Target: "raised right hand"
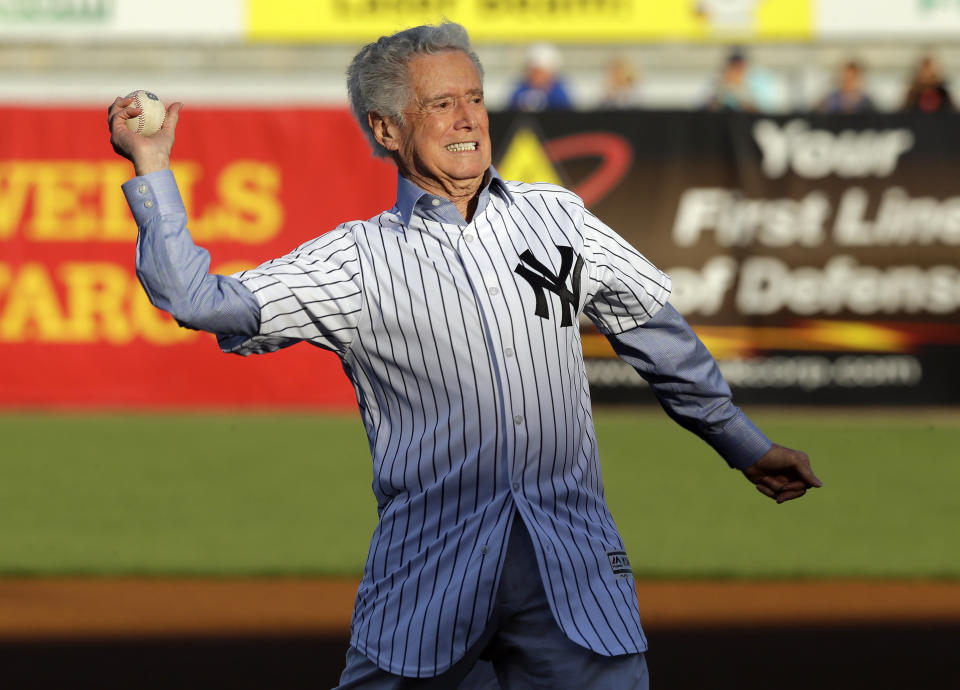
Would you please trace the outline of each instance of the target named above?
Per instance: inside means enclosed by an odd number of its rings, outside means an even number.
[[[169,168],[171,152],[175,137],[175,131],[182,103],[176,102],[167,107],[167,113],[161,129],[153,135],[148,137],[134,132],[126,126],[125,121],[140,114],[140,108],[130,107],[133,98],[118,97],[108,109],[108,126],[111,134],[110,140],[115,152],[133,163],[136,175],[144,175],[151,172]]]

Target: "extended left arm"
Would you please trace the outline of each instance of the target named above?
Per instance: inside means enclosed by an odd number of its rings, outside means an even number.
[[[807,488],[823,485],[812,472],[807,454],[772,443],[732,401],[732,395],[712,356],[680,314],[668,303],[646,324],[618,334],[607,336],[618,355],[646,379],[666,412],[683,427],[695,433],[714,448],[730,466],[740,470],[763,493],[780,503],[803,495]]]

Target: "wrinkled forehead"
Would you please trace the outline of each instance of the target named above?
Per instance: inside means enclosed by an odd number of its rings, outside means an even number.
[[[482,92],[482,81],[474,63],[467,54],[461,51],[453,50],[432,54],[419,54],[412,57],[407,63],[408,81],[413,97],[420,101],[430,100],[437,97]]]

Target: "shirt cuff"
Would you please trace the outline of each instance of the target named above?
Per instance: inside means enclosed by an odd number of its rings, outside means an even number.
[[[753,464],[769,451],[773,443],[741,410],[718,432],[709,432],[703,435],[703,439],[721,455],[732,468],[742,470]]]
[[[173,174],[171,170],[167,169],[150,173],[130,179],[122,185],[122,189],[138,227],[142,226],[155,217],[175,213],[185,213],[185,208]]]

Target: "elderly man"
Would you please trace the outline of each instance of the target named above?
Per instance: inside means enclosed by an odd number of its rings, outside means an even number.
[[[284,256],[234,276],[207,275],[209,259],[189,238],[186,214],[168,166],[180,104],[171,104],[163,131],[150,139],[133,134],[122,122],[138,112],[118,98],[108,112],[114,150],[133,161],[136,176],[123,187],[139,228],[137,270],[149,298],[185,326],[217,333],[224,352],[265,353],[303,340],[336,352],[353,384],[371,448],[379,517],[356,601],[343,688],[452,688],[498,682],[505,688],[646,688],[645,644],[630,563],[605,502],[578,325],[581,312],[609,337],[620,355],[647,377],[670,415],[706,440],[765,494],[781,503],[820,485],[803,453],[772,444],[736,407],[710,356],[667,300],[671,281],[590,212],[573,193],[552,185],[503,181],[493,168],[480,65],[461,26],[449,23],[411,28],[362,48],[347,72],[351,107],[377,154],[393,158],[399,172],[396,206],[367,221],[346,222]]]

